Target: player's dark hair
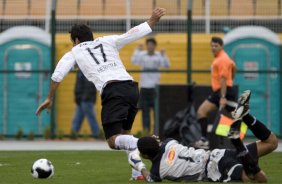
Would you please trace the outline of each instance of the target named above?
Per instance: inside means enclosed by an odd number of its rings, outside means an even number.
[[[223,46],[223,42],[222,38],[214,36],[213,38],[212,36],[211,42],[216,43],[217,43],[221,46]]]
[[[84,24],[75,24],[75,26],[74,24],[69,32],[71,34],[71,38],[74,42],[77,37],[80,42],[91,41],[95,40],[94,39],[91,29],[86,25]]]
[[[146,40],[146,44],[150,43],[154,43],[152,44],[157,45],[157,40],[156,42],[155,38],[147,38]]]
[[[156,139],[157,138],[149,137],[143,137],[139,139],[137,143],[137,146],[141,154],[149,156],[149,158],[153,159],[158,153],[160,148],[159,143]]]

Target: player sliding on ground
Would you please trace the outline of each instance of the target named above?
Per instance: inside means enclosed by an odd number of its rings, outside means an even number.
[[[192,147],[187,147],[180,144],[175,140],[169,139],[161,143],[159,143],[157,139],[152,137],[144,137],[139,139],[137,145],[142,157],[149,159],[152,163],[152,167],[149,173],[145,168],[142,169],[142,173],[148,181],[161,181],[162,179],[166,179],[174,181],[201,181],[224,182],[239,181],[248,182],[252,181],[259,182],[268,182],[265,173],[260,168],[258,164],[258,158],[272,152],[277,148],[278,144],[276,136],[262,123],[249,113],[249,100],[251,94],[249,90],[241,95],[238,101],[238,105],[233,114],[234,119],[242,119],[248,126],[248,127],[259,140],[246,146],[240,140],[240,131],[234,131],[229,133],[229,137],[236,148],[235,150],[225,149],[215,149],[210,152],[203,149],[195,149]],[[134,164],[132,161],[131,165],[137,167],[139,164],[136,159]],[[235,120],[234,122],[239,122]]]
[[[56,90],[63,79],[76,64],[89,81],[93,82],[99,92],[100,92],[102,100],[102,125],[109,148],[125,150],[131,152],[136,149],[138,139],[130,135],[131,130],[137,111],[137,104],[139,96],[138,85],[129,74],[126,70],[119,56],[119,50],[126,45],[139,39],[152,32],[152,27],[159,21],[161,17],[165,15],[165,9],[161,8],[156,8],[152,13],[151,17],[145,22],[131,29],[126,34],[118,35],[106,36],[94,39],[91,29],[83,24],[74,25],[70,32],[71,40],[74,47],[62,57],[58,63],[54,72],[52,75],[49,93],[46,99],[38,108],[36,112],[36,116],[40,114],[46,107],[49,111],[52,105],[52,100]],[[138,157],[139,152],[135,151],[131,155]],[[144,163],[141,168],[145,167]]]

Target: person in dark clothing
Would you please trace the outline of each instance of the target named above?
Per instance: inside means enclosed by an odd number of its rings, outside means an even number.
[[[98,138],[99,134],[99,127],[96,119],[96,115],[94,110],[96,99],[96,88],[93,83],[88,81],[87,79],[80,70],[78,70],[76,78],[75,91],[74,89],[75,97],[75,101],[77,106],[76,109],[74,117],[72,123],[72,133],[78,134],[76,133],[78,133],[80,129],[85,116],[86,116],[90,125],[92,132],[93,137]]]

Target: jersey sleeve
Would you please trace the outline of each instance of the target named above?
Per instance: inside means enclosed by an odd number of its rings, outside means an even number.
[[[70,52],[68,52],[61,58],[56,67],[55,70],[52,75],[51,79],[56,82],[61,82],[63,79],[75,65],[76,62],[74,57],[72,53]]]
[[[147,22],[143,22],[145,23],[139,24],[139,25],[132,28],[127,32],[121,35],[116,35],[112,36],[113,41],[118,49],[120,49],[125,46],[125,45],[135,41],[139,39],[152,32],[152,30],[148,23]]]

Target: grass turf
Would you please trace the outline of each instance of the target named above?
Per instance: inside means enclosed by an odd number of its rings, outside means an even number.
[[[31,151],[22,152],[24,151],[16,151],[12,152],[8,151],[0,151],[0,184],[30,184],[34,183],[39,184],[77,184],[114,183],[145,183],[145,182],[135,181],[129,182],[128,180],[132,169],[128,166],[125,153],[120,151],[44,151],[46,152],[38,151],[31,152]],[[281,171],[282,169],[282,153],[273,153],[262,158],[260,161],[261,168],[266,172],[270,184],[282,183]],[[52,161],[55,168],[55,174],[53,178],[49,179],[33,179],[30,173],[31,166],[34,161],[40,158],[47,158]],[[166,184],[171,182],[165,181]],[[150,164],[146,162],[148,166]],[[196,183],[200,184],[200,182]]]

